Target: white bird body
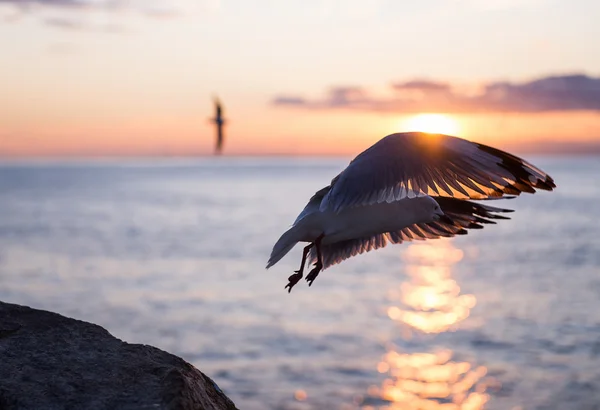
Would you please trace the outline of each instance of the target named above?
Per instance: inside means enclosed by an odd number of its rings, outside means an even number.
[[[321,270],[357,254],[383,247],[388,243],[449,237],[468,233],[465,229],[481,229],[483,224],[496,223],[489,219],[509,219],[496,214],[512,211],[471,202],[467,199],[496,199],[525,192],[534,193],[535,189],[552,190],[555,186],[553,179],[539,169],[518,157],[491,147],[447,135],[410,132],[389,135],[358,155],[328,186],[316,192],[292,225],[274,245],[267,267],[273,266],[299,242],[309,242],[304,251],[300,270],[289,278],[289,291],[301,277],[309,250],[309,261],[316,261],[315,267],[307,277],[310,285]]]
[[[416,198],[407,198],[389,203],[385,202],[366,206],[347,208],[337,213],[330,210],[320,211],[318,206],[303,212],[291,228],[282,237],[283,241],[275,245],[275,249],[279,248],[286,251],[278,253],[277,258],[269,261],[270,267],[280,260],[297,242],[314,242],[319,236],[323,235],[322,245],[328,245],[348,240],[361,238],[401,230],[416,223],[431,222],[436,215],[443,216],[443,213],[435,200],[427,195]]]
[[[302,218],[298,223],[298,227],[309,232],[309,236],[300,240],[306,242],[312,242],[323,233],[322,245],[325,245],[347,240],[371,236],[387,232],[400,230],[416,223],[433,221],[432,217],[424,205],[431,204],[434,208],[437,204],[430,196],[411,199],[407,198],[389,203],[385,202],[362,207],[346,208],[338,213],[331,211],[316,211]],[[443,215],[440,209],[439,216]]]

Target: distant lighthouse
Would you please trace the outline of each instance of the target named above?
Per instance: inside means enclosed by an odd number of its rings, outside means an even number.
[[[214,96],[215,112],[215,116],[212,120],[216,126],[216,133],[215,154],[218,155],[222,153],[222,151],[224,140],[224,129],[225,120],[223,116],[223,109],[221,104],[218,98]]]

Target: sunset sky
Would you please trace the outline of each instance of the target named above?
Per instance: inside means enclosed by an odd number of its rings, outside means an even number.
[[[227,120],[225,152],[229,154],[355,154],[383,136],[397,131],[441,131],[516,151],[600,152],[600,23],[600,2],[543,0],[434,0],[412,1],[386,0],[171,0],[0,0],[0,157],[75,156],[198,155],[213,152],[212,96],[217,94],[223,102]]]

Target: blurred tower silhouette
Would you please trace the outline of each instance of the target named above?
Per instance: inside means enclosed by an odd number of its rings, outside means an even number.
[[[221,154],[224,140],[224,132],[223,128],[225,123],[225,120],[223,116],[223,109],[219,99],[216,97],[214,97],[215,111],[215,116],[212,120],[216,126],[216,135],[215,154],[217,155]]]

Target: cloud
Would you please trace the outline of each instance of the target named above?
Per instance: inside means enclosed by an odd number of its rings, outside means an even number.
[[[122,0],[0,0],[0,4],[4,4],[11,5],[22,10],[29,11],[48,7],[49,8],[78,9],[108,9],[119,8],[126,4],[126,2]]]
[[[600,111],[600,77],[592,77],[582,74],[551,76],[527,82],[518,83],[504,82],[487,83],[476,93],[468,93],[459,90],[448,83],[425,80],[415,80],[392,84],[390,88],[391,95],[384,97],[375,97],[362,87],[335,87],[330,89],[324,98],[311,100],[300,96],[275,97],[272,102],[274,105],[309,109],[337,109],[341,108],[365,111],[385,111],[411,113],[416,112],[447,112],[451,113],[472,112],[536,112],[582,110]]]
[[[435,82],[423,80],[414,80],[406,82],[392,85],[394,89],[401,90],[438,91],[446,92],[450,90],[449,84],[439,82]]]
[[[25,15],[31,15],[40,16],[42,21],[49,26],[62,29],[75,30],[90,29],[98,31],[98,27],[86,21],[84,14],[88,16],[100,13],[113,17],[119,17],[126,14],[134,14],[148,18],[161,19],[171,19],[194,13],[199,10],[213,10],[219,7],[218,0],[0,0],[0,9],[5,10],[3,21],[8,22],[15,22]],[[99,31],[113,32],[114,31],[101,29]],[[112,24],[112,26],[121,26],[121,24]]]
[[[78,20],[66,18],[58,17],[52,17],[44,20],[45,24],[63,29],[74,30],[81,30],[87,27],[84,23]]]
[[[322,100],[315,100],[311,101],[299,96],[284,96],[276,97],[273,101],[274,105],[289,106],[294,106],[300,108],[331,109],[336,108],[350,108],[366,110],[375,110],[384,109],[384,107],[379,107],[380,102],[369,95],[367,91],[360,87],[349,86],[343,87],[334,87],[330,89],[326,98]]]
[[[48,9],[110,11],[134,11],[151,16],[156,16],[162,18],[167,15],[174,15],[188,11],[192,11],[198,9],[214,9],[219,7],[219,0],[0,0],[0,5],[10,5],[23,10],[31,11]]]
[[[299,97],[295,97],[279,96],[280,97],[276,97],[273,101],[273,104],[278,105],[284,105],[295,106],[293,105],[303,106],[308,104],[308,101],[303,98]]]

